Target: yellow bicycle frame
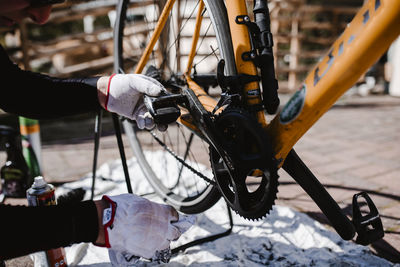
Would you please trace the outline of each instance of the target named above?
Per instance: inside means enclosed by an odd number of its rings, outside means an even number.
[[[251,49],[250,41],[247,26],[236,24],[235,20],[237,15],[243,14],[247,14],[246,0],[242,0],[234,1],[225,1],[228,12],[230,26],[235,56],[236,65],[238,73],[253,75],[257,75],[257,70],[252,62],[242,60],[241,54]],[[203,89],[194,82],[190,77],[193,60],[195,56],[197,42],[200,35],[200,31],[202,19],[202,12],[204,8],[204,3],[200,0],[192,42],[192,45],[188,60],[188,64],[185,75],[188,85],[196,94],[207,111],[212,111],[216,105],[217,102],[212,98],[207,96]],[[149,43],[136,68],[135,73],[141,73],[143,70],[155,46],[168,19],[168,15],[171,13],[175,0],[168,0],[164,7]],[[261,103],[261,96],[249,96],[247,100],[249,105],[252,105]],[[264,114],[261,110],[257,115],[259,122],[265,127],[267,126]],[[245,88],[245,92],[250,90],[259,89],[259,84],[256,82],[248,84]],[[179,122],[194,130],[197,128],[189,122],[180,118]]]
[[[340,37],[333,44],[328,53],[316,67],[309,73],[302,87],[292,98],[278,116],[276,116],[269,126],[268,131],[271,136],[277,159],[283,162],[289,152],[295,144],[303,135],[337,100],[342,95],[354,84],[365,71],[378,60],[400,33],[400,0],[370,0],[362,7]]]
[[[332,46],[328,53],[307,76],[303,85],[271,123],[267,124],[263,110],[257,113],[258,120],[270,135],[276,159],[282,164],[287,155],[294,145],[304,134],[336,101],[342,95],[349,89],[370,66],[378,60],[400,33],[400,0],[370,0],[361,8],[344,32]],[[257,75],[257,69],[251,61],[242,60],[242,54],[251,50],[250,39],[247,26],[235,22],[237,16],[248,14],[245,0],[227,0],[225,3],[227,10],[235,57],[237,72],[241,74]],[[201,25],[201,15],[205,5],[200,1],[188,66],[185,75],[189,86],[196,94],[206,110],[210,111],[216,106],[216,101],[206,95],[202,88],[189,78]],[[141,73],[158,39],[176,0],[168,0],[161,15],[150,42],[137,67],[135,73]],[[261,96],[247,97],[247,104],[252,105],[261,103]],[[247,85],[244,89],[244,96],[248,90],[259,89],[259,85],[256,81]],[[197,129],[192,123],[181,118],[179,121],[193,130]]]
[[[240,0],[234,1],[226,1],[226,5],[231,34],[235,60],[238,74],[258,75],[257,70],[253,62],[249,61],[244,61],[242,58],[242,54],[251,50],[250,38],[247,26],[243,24],[237,24],[236,21],[237,16],[242,15],[247,15],[248,13],[245,0]],[[251,90],[259,89],[259,82],[253,82],[246,85],[244,89],[244,93],[247,97],[247,102],[249,105],[260,104],[261,102],[261,95],[250,96],[246,93]],[[257,114],[257,118],[260,123],[266,128],[266,123],[265,116],[263,111],[259,111]]]

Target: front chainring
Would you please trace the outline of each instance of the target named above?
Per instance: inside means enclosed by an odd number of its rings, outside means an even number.
[[[264,130],[256,120],[252,114],[243,108],[239,107],[228,107],[218,115],[215,121],[215,126],[218,136],[218,142],[222,149],[225,150],[234,163],[234,169],[229,169],[222,159],[216,149],[211,146],[210,151],[210,157],[212,169],[219,189],[229,206],[237,213],[244,218],[255,220],[263,218],[272,209],[277,195],[278,179],[277,169],[269,139]]]

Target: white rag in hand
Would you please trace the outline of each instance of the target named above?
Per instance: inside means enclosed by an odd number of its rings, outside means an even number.
[[[137,264],[141,257],[126,253],[117,252],[109,248],[109,257],[112,265],[116,267],[127,267],[134,266]],[[196,223],[196,216],[192,215],[187,215],[179,214],[179,221],[171,223],[173,226],[177,227],[180,233],[182,234],[185,232]],[[170,261],[171,255],[171,251],[170,247],[160,251],[156,251],[151,259],[154,262],[162,263],[160,262],[166,263]]]

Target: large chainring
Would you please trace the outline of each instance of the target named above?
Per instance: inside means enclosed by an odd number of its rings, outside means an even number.
[[[217,150],[211,147],[210,152],[210,156],[211,164],[216,181],[221,193],[230,207],[241,216],[247,219],[257,220],[268,214],[274,204],[277,194],[278,178],[277,169],[268,137],[263,129],[251,113],[240,107],[229,107],[216,117],[215,123],[216,131],[218,135],[218,142],[222,149],[226,151],[234,164],[234,169],[229,169],[217,151]]]

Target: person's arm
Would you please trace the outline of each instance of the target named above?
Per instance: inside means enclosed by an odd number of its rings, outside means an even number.
[[[26,117],[37,119],[49,119],[95,111],[102,107],[109,111],[136,121],[139,128],[153,129],[154,125],[153,119],[145,106],[142,95],[156,96],[160,95],[165,89],[161,83],[150,77],[140,74],[116,74],[109,76],[87,78],[65,79],[54,78],[46,75],[22,70],[12,62],[0,44],[0,108],[7,112]]]
[[[65,204],[53,206],[33,207],[0,205],[0,227],[1,231],[0,246],[0,260],[8,259],[28,254],[33,252],[68,246],[74,243],[87,242],[94,242],[99,239],[99,229],[98,224],[99,220],[102,216],[102,211],[97,208],[101,202],[99,201],[85,201],[72,204]]]
[[[50,206],[30,207],[20,206],[0,205],[0,227],[1,231],[0,248],[0,261],[28,254],[34,252],[52,249],[82,242],[91,242],[96,245],[109,248],[112,264],[118,266],[123,262],[132,260],[137,257],[123,257],[123,255],[130,255],[169,261],[170,254],[159,253],[163,251],[169,252],[170,242],[179,238],[181,234],[194,224],[194,218],[187,219],[191,216],[180,216],[174,208],[170,206],[156,203],[132,194],[124,194],[115,196],[103,196],[102,200],[88,201]]]
[[[36,119],[47,119],[89,112],[98,110],[101,106],[99,102],[97,84],[100,77],[76,79],[60,79],[37,73],[22,70],[9,59],[4,49],[0,45],[0,108],[7,112]]]

